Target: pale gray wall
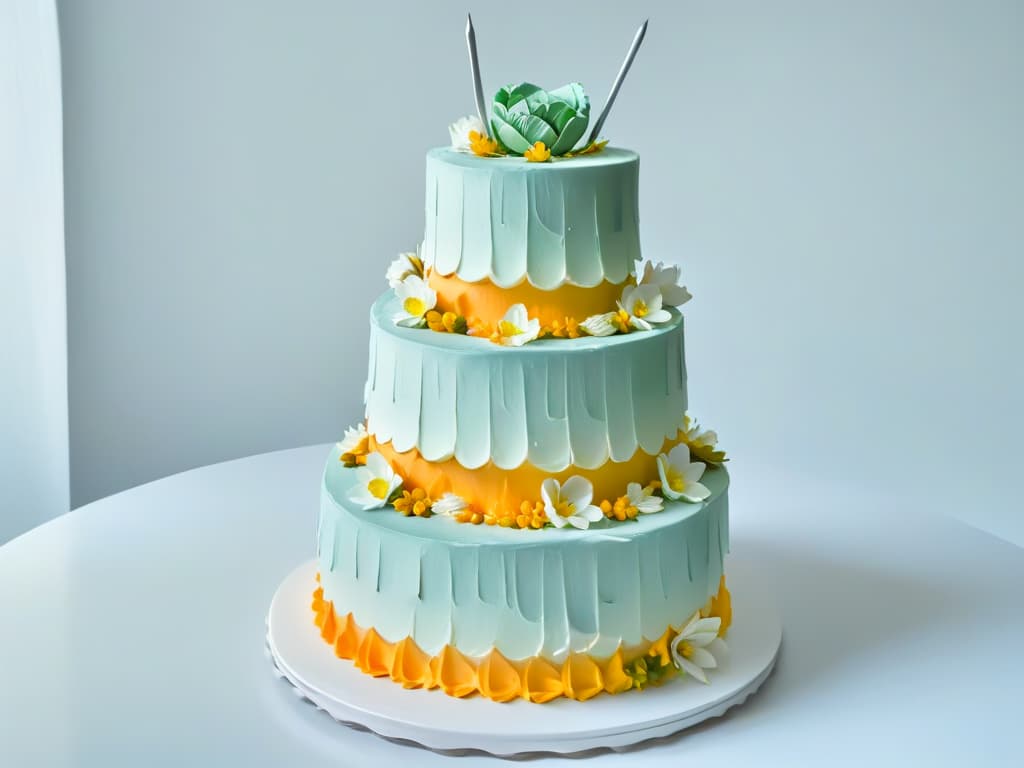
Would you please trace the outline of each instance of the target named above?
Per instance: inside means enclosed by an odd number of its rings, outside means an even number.
[[[0,5],[0,545],[19,534],[69,509],[69,458],[67,348],[63,230],[60,56],[56,4],[53,0],[1,0]]]
[[[717,3],[552,3],[537,11],[490,3],[474,8],[487,91],[522,78],[550,86],[580,78],[599,106],[637,23],[651,16],[649,35],[605,133],[641,152],[643,245],[649,257],[681,261],[695,299],[687,308],[692,410],[719,430],[735,457],[736,483],[746,462],[779,464],[784,493],[807,493],[815,482],[844,482],[868,504],[928,504],[1024,542],[1024,522],[1010,486],[1024,457],[1020,306],[1024,228],[1024,5],[1018,2],[751,2]],[[73,502],[77,504],[171,472],[244,454],[333,439],[360,414],[366,352],[366,312],[392,254],[415,245],[423,226],[423,152],[447,140],[446,124],[473,109],[462,35],[466,3],[210,2],[63,2]]]

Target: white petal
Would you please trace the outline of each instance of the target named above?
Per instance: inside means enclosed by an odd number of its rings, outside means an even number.
[[[662,294],[664,303],[670,306],[678,307],[688,302],[692,297],[685,286],[677,285],[662,285]]]
[[[619,307],[631,315],[634,307],[637,296],[637,293],[640,288],[639,286],[631,286],[627,285],[623,291],[621,299],[618,303]]]
[[[630,324],[635,328],[639,330],[646,331],[652,330],[652,326],[645,320],[641,318],[630,316]]]
[[[579,324],[589,335],[597,337],[605,337],[615,334],[619,330],[610,322],[616,315],[615,311],[602,314],[594,315],[587,318]]]
[[[591,522],[598,522],[604,518],[604,514],[600,508],[594,505],[590,505],[578,510],[577,515],[584,518]]]
[[[656,513],[662,511],[664,507],[662,499],[653,495],[642,498],[639,502],[634,503],[639,513],[646,514]]]
[[[672,318],[671,314],[665,309],[658,309],[648,313],[645,318],[648,322],[656,324],[667,322]]]
[[[651,284],[649,285],[641,285],[636,287],[632,295],[634,300],[638,298],[644,301],[649,311],[652,312],[661,309],[662,305],[661,291],[658,285]]]
[[[668,455],[668,460],[672,467],[681,472],[690,464],[690,454],[688,446],[684,443],[679,443],[671,449]]]
[[[588,506],[591,502],[593,494],[593,488],[590,482],[583,477],[578,475],[574,475],[567,480],[560,490],[560,496],[561,500],[567,501],[578,509]]]
[[[680,636],[688,636],[694,629],[701,618],[699,610],[692,614],[680,632]]]
[[[683,671],[703,683],[708,684],[709,682],[704,672],[700,667],[689,660],[682,657],[679,657],[680,666]]]
[[[575,528],[584,530],[588,529],[590,521],[586,518],[579,515],[573,515],[563,519],[565,519]]]
[[[395,315],[395,324],[401,327],[413,328],[421,326],[425,322],[422,317],[407,315]]]
[[[699,462],[693,462],[684,466],[683,471],[684,479],[687,484],[699,481],[703,475],[706,468],[706,464]]]
[[[553,509],[546,506],[545,509],[549,521],[557,528],[562,528],[570,522],[570,518],[564,517],[555,513]]]
[[[383,478],[390,479],[394,473],[390,465],[384,456],[378,452],[371,452],[366,457],[365,471],[369,476],[368,482],[374,478]]]
[[[403,482],[403,478],[399,475],[395,474],[391,479],[389,483],[388,493],[385,497],[385,500],[391,496],[396,490],[402,486]]]
[[[661,454],[657,458],[656,462],[658,470],[662,493],[669,499],[675,500],[680,498],[679,494],[670,487],[667,476],[667,471],[666,466],[669,462],[668,458],[665,454]]]
[[[717,662],[712,654],[704,648],[700,647],[693,647],[689,661],[704,669],[710,669],[717,668]]]
[[[560,485],[556,478],[547,478],[542,482],[541,489],[541,494],[545,507],[553,507],[560,499]]]
[[[710,490],[700,482],[687,485],[681,497],[685,500],[692,503],[698,503],[703,501],[708,498],[711,494]]]

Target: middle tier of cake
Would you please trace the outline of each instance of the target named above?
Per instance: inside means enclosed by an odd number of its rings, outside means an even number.
[[[518,508],[522,501],[537,500],[542,479],[553,476],[562,481],[577,473],[591,481],[596,499],[615,499],[631,481],[646,484],[658,478],[654,458],[680,441],[680,427],[687,404],[682,315],[672,309],[672,319],[650,331],[599,338],[538,340],[519,348],[502,347],[482,338],[399,327],[392,321],[400,303],[390,292],[377,301],[371,311],[370,360],[365,394],[367,425],[374,446],[410,484],[438,494],[450,490],[487,510]]]

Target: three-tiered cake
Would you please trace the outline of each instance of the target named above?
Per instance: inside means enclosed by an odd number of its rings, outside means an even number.
[[[319,529],[319,582],[312,600],[316,625],[337,656],[373,676],[386,676],[406,687],[437,687],[453,697],[477,693],[500,702],[520,697],[539,704],[562,696],[583,700],[689,676],[704,682],[732,616],[722,563],[728,549],[727,476],[715,436],[688,419],[681,305],[691,297],[678,282],[679,268],[640,263],[637,153],[591,141],[575,151],[589,120],[589,100],[577,84],[550,92],[524,83],[498,91],[489,133],[481,121],[467,118],[452,126],[453,147],[429,151],[426,166],[426,228],[420,251],[400,256],[387,272],[391,289],[372,306],[365,423],[350,430],[326,464]]]

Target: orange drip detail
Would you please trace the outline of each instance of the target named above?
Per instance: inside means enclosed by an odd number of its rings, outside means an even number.
[[[564,322],[567,317],[581,321],[592,315],[614,311],[625,285],[605,282],[591,288],[568,284],[552,290],[543,290],[525,282],[510,288],[502,288],[489,281],[470,283],[453,276],[444,276],[431,270],[427,282],[437,295],[437,311],[452,312],[468,319],[473,318],[489,325],[495,325],[512,305],[524,304],[529,317],[539,319],[542,326],[549,326],[555,322]]]
[[[450,696],[461,698],[477,693],[496,702],[505,702],[520,698],[535,703],[543,703],[562,697],[584,701],[601,693],[616,694],[638,687],[626,671],[626,665],[641,656],[665,656],[674,631],[670,626],[655,643],[627,650],[621,647],[608,659],[596,659],[584,654],[570,654],[561,665],[539,657],[510,661],[495,649],[481,658],[469,658],[450,645],[446,645],[437,656],[428,656],[409,636],[397,642],[386,641],[374,628],[362,629],[355,623],[351,613],[339,617],[332,602],[324,600],[322,587],[317,587],[313,594],[312,606],[314,621],[323,639],[332,646],[336,657],[351,660],[362,672],[377,677],[387,677],[406,688],[439,688]],[[718,607],[729,602],[723,574],[717,595],[711,599]],[[731,607],[728,617],[722,615],[724,628],[731,619]]]
[[[389,441],[382,443],[370,436],[370,450],[380,452],[403,479],[405,487],[423,489],[431,499],[438,499],[446,492],[452,492],[463,498],[473,509],[499,516],[519,513],[522,502],[535,503],[541,496],[541,483],[550,476],[563,483],[572,475],[580,475],[592,484],[595,504],[604,499],[614,499],[625,493],[630,481],[644,485],[658,478],[656,458],[639,448],[633,456],[622,462],[609,461],[597,469],[587,469],[571,466],[560,472],[547,472],[527,463],[508,471],[490,463],[475,469],[465,468],[453,458],[439,462],[429,462],[414,448],[405,452],[397,452]],[[663,442],[661,452],[666,452],[682,440],[682,434]]]

